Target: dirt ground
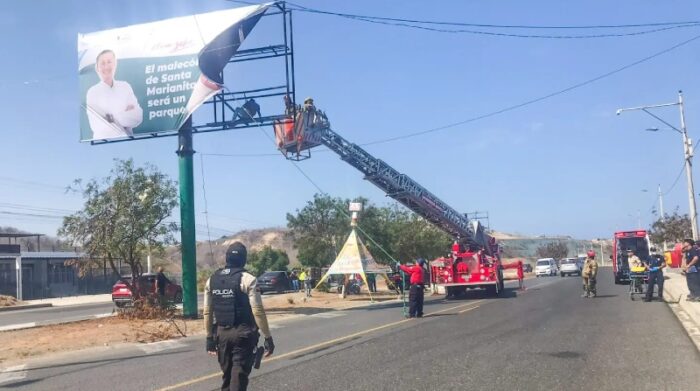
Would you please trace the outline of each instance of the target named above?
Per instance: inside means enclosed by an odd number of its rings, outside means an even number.
[[[192,335],[203,334],[203,320],[177,320],[175,324],[156,321],[131,321],[115,317],[106,318],[21,330],[0,332],[0,364],[58,352],[63,352],[95,347],[110,346],[122,343],[146,343],[181,337],[175,326],[188,336]],[[332,309],[341,309],[371,303],[368,293],[348,296],[345,300],[337,294],[313,292],[311,298],[305,298],[302,292],[275,295],[269,294],[262,296],[269,322],[273,322],[296,315],[308,315]],[[396,300],[396,294],[385,291],[373,295],[375,301]]]

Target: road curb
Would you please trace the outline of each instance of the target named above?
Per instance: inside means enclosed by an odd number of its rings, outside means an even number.
[[[21,310],[39,308],[53,307],[52,303],[43,303],[41,304],[36,304],[20,305],[16,306],[0,307],[0,312],[14,311]]]

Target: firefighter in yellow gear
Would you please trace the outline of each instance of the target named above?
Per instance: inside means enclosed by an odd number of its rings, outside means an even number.
[[[598,268],[598,264],[595,259],[595,255],[596,255],[594,251],[588,251],[586,259],[582,270],[583,286],[584,294],[580,297],[588,298],[592,298],[596,296],[596,280]]]

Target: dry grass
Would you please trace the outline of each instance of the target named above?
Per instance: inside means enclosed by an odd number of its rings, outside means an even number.
[[[205,333],[202,319],[191,320],[182,318],[179,311],[174,307],[153,305],[146,302],[135,306],[112,317],[15,331],[0,332],[0,364],[5,365],[10,362],[53,353],[100,347],[106,347],[122,343],[146,343],[182,337],[188,335],[197,335]],[[325,311],[342,309],[369,303],[370,299],[366,293],[359,295],[350,295],[344,300],[336,293],[326,293],[314,291],[312,297],[306,299],[303,292],[262,296],[269,322],[273,322],[297,315],[308,315]],[[396,295],[387,291],[372,295],[375,301],[395,299]]]
[[[10,296],[0,295],[0,307],[6,307],[13,306],[21,304],[15,297]]]

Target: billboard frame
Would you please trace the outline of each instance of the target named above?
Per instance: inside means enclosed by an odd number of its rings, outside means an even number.
[[[191,129],[192,134],[267,126],[272,126],[275,121],[281,120],[287,117],[283,108],[280,113],[264,116],[247,123],[232,120],[235,115],[235,109],[248,99],[289,96],[296,107],[294,67],[294,48],[292,10],[286,8],[285,2],[281,1],[272,5],[276,10],[264,14],[260,19],[278,16],[281,20],[281,43],[240,50],[233,55],[227,64],[254,61],[263,61],[283,57],[285,65],[285,84],[265,86],[257,89],[230,91],[221,91],[205,102],[197,111],[198,112],[211,108],[211,120],[200,124],[192,124],[192,115],[180,130],[140,134],[118,139],[109,139],[91,140],[89,145],[98,145],[118,143],[129,141],[178,136],[181,129],[187,126]]]

